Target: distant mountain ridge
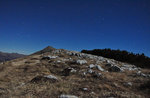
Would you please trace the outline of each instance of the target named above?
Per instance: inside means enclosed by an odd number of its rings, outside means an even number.
[[[22,57],[26,56],[27,55],[15,53],[11,53],[1,52],[0,50],[0,62],[8,61],[11,60]]]

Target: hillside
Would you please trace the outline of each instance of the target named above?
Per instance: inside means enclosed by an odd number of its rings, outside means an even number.
[[[101,56],[112,59],[116,59],[114,60],[125,62],[136,65],[137,67],[146,68],[150,68],[150,58],[144,55],[144,53],[140,54],[137,54],[133,53],[123,50],[124,51],[118,50],[104,49],[95,49],[93,50],[83,50],[80,52],[85,53],[86,53],[94,55]]]
[[[24,57],[26,55],[15,53],[8,53],[0,52],[0,62],[2,62],[12,60],[17,58]]]
[[[150,92],[150,69],[143,69],[127,63],[120,62],[115,60],[83,53],[61,49],[57,49],[50,47],[44,49],[29,56],[13,60],[0,64],[0,97],[5,98],[11,98],[9,97],[16,98],[111,98],[147,98],[150,96],[149,92]]]

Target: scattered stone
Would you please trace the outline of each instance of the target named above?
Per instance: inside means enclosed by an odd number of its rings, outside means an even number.
[[[150,74],[145,74],[140,71],[138,71],[137,74],[137,76],[148,77],[150,78]]]
[[[121,68],[115,65],[111,66],[108,70],[110,72],[121,72],[123,70]]]
[[[77,69],[76,71],[73,67],[70,72],[72,73],[76,73],[77,71]]]
[[[91,94],[95,94],[92,90]]]
[[[36,83],[44,81],[45,82],[49,82],[53,83],[58,81],[58,78],[52,75],[47,75],[43,76],[37,76],[31,80],[32,83]]]
[[[49,78],[47,79],[51,79],[58,80],[58,78],[52,75],[46,75],[43,77]]]
[[[96,64],[96,68],[101,71],[105,71],[104,70],[101,66],[97,65]]]
[[[90,69],[89,68],[88,73],[92,74],[93,72],[94,71]]]
[[[85,60],[77,60],[76,63],[82,65],[82,64],[86,64],[88,62]]]
[[[58,60],[57,63],[60,63],[62,61]]]
[[[59,96],[61,97],[58,98],[79,98],[77,96],[71,95],[63,95],[65,94]]]
[[[128,86],[132,86],[132,83],[130,82],[127,83]]]
[[[3,97],[1,95],[4,94],[8,94],[8,90],[4,88],[2,88],[0,87],[0,96]]]
[[[83,91],[88,91],[88,88],[82,88]]]
[[[65,68],[62,73],[64,76],[69,76],[71,72],[72,73],[75,73],[77,71],[73,68]]]
[[[55,53],[53,54],[57,54],[62,52],[63,51],[57,49],[51,52]]]
[[[128,87],[132,86],[132,83],[130,82],[125,83],[123,84]]]
[[[108,67],[112,67],[112,64],[109,63],[104,66]]]
[[[50,59],[54,59],[58,57],[59,56],[48,56]]]
[[[86,76],[87,72],[83,72],[83,76]]]
[[[96,68],[101,71],[104,71],[104,69],[99,65],[90,64],[89,67],[90,69],[95,68]]]
[[[95,67],[95,65],[94,64],[90,64],[89,67],[90,69],[91,67],[91,69]]]
[[[24,86],[25,84],[26,83],[21,83],[20,86]]]
[[[48,60],[57,58],[59,56],[44,56],[44,58],[43,56],[41,60]]]
[[[106,60],[106,63],[111,63],[111,61],[110,60]]]
[[[97,72],[94,72],[92,73],[93,77],[98,78],[102,77],[102,74]]]
[[[125,64],[126,65],[122,65],[121,69],[126,70],[132,71],[133,70],[139,70],[141,69],[133,65],[129,65]]]

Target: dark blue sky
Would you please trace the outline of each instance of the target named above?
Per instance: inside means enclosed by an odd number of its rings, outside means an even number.
[[[16,52],[28,54],[32,53],[45,47],[50,45],[56,48],[62,48],[66,49],[79,51],[83,49],[91,49],[100,48],[98,49],[106,48],[126,50],[131,52],[138,53],[145,53],[145,55],[150,56],[150,0],[0,0],[0,51],[11,52]]]

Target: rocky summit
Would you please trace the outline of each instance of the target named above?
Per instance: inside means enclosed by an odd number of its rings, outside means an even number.
[[[70,51],[63,49],[56,49],[52,47],[48,47],[31,55],[21,58],[1,63],[0,66],[0,97],[3,98],[148,98],[150,95],[150,69],[144,69],[137,67],[134,65],[129,64],[106,58],[78,52],[74,51]]]

